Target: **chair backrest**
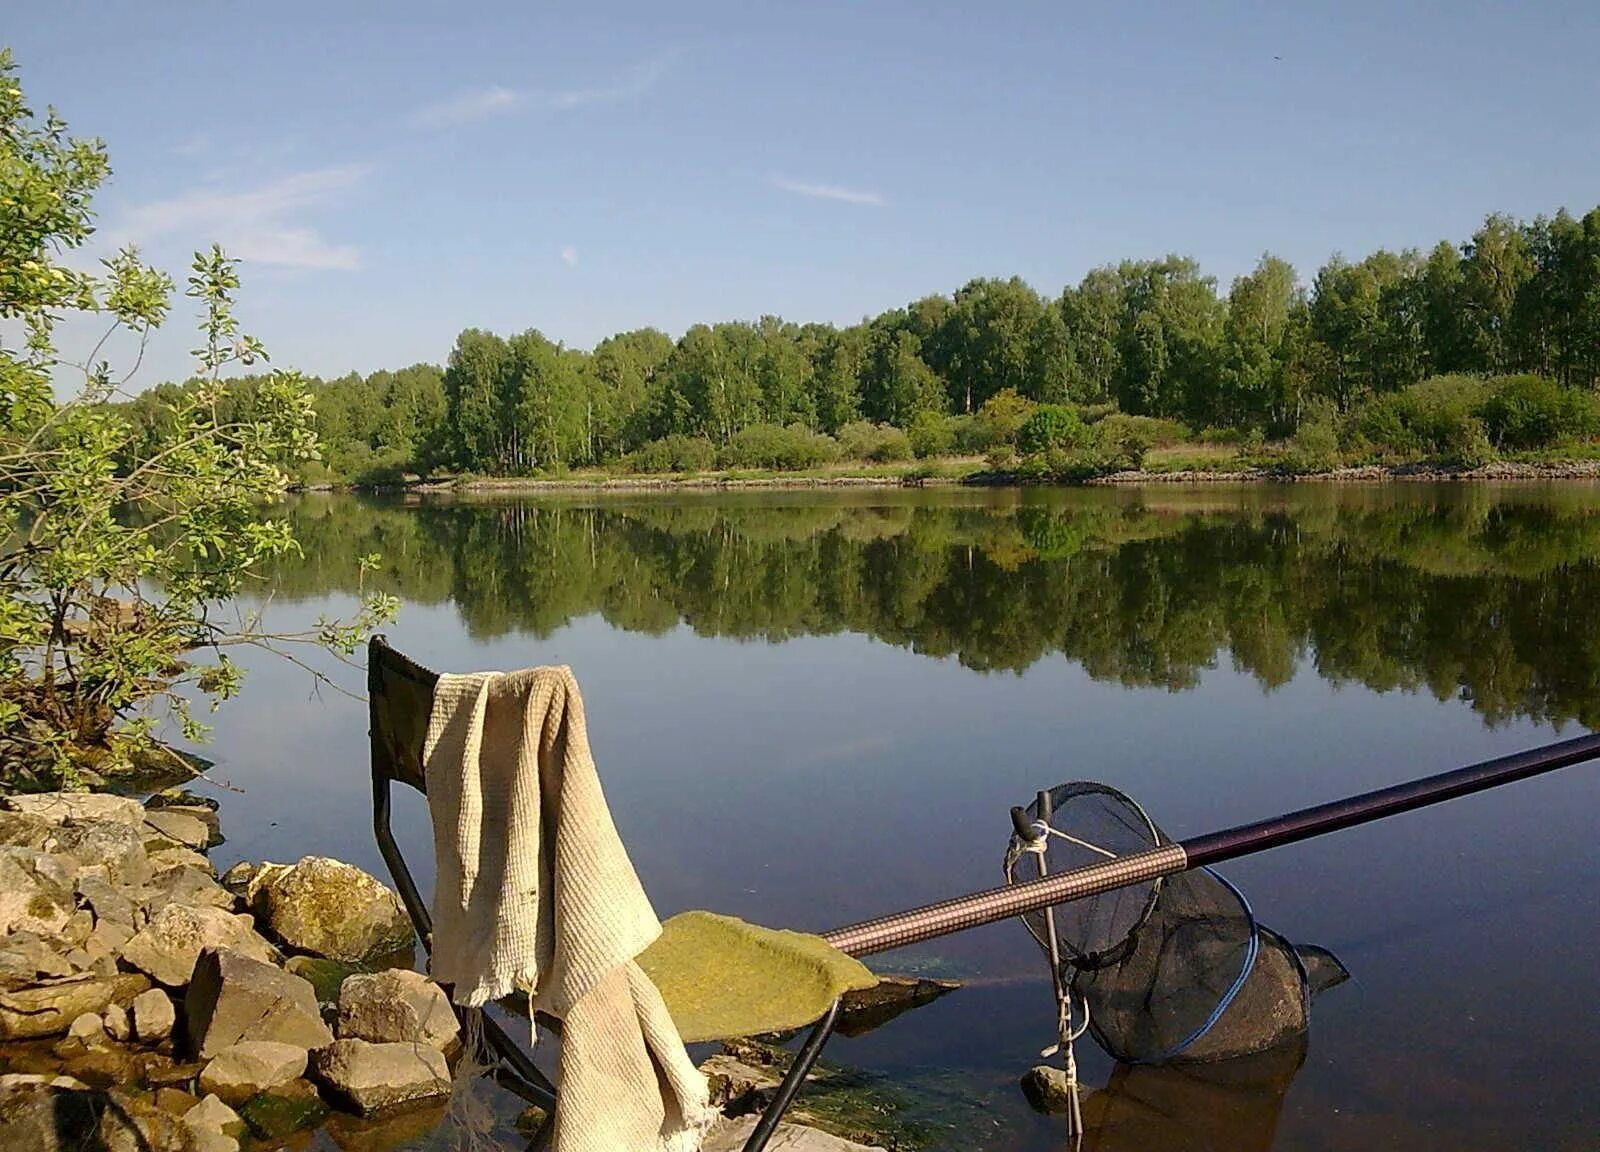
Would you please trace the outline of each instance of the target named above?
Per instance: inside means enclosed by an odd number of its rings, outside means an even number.
[[[382,780],[400,781],[426,793],[422,754],[438,674],[417,664],[388,644],[385,637],[377,635],[370,640],[368,648],[368,685],[371,746],[371,768],[375,784]]]

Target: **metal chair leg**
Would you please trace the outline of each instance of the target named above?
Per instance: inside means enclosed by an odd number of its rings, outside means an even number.
[[[836,1000],[825,1014],[819,1019],[799,1051],[774,1096],[743,1147],[743,1152],[763,1152],[773,1133],[815,1064],[832,1033],[840,1012],[841,1002]]]

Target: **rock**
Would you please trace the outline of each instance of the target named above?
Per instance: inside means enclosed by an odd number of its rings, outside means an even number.
[[[454,1042],[459,1032],[457,1019],[442,989],[427,977],[417,972],[400,969],[391,969],[370,975],[353,975],[344,981],[339,994],[337,1032],[338,1036],[377,1042],[421,1042],[444,1051]]]
[[[302,1076],[306,1069],[308,1057],[306,1049],[294,1045],[265,1041],[246,1041],[221,1049],[200,1074],[199,1084],[202,1091],[214,1094],[225,1103],[236,1106],[258,1094],[276,1089]]]
[[[767,1146],[768,1152],[885,1152],[880,1146],[859,1144],[813,1129],[794,1124],[783,1123],[778,1126]],[[713,1125],[701,1146],[701,1152],[740,1152],[760,1118],[752,1115],[736,1118],[721,1118]]]
[[[117,982],[88,975],[81,975],[62,979],[46,981],[34,986],[0,993],[0,1041],[54,1036],[65,1033],[73,1020],[84,1014],[101,1012],[112,1001]]]
[[[127,1048],[111,1044],[90,1047],[78,1046],[78,1051],[65,1054],[62,1058],[62,1070],[94,1087],[112,1089],[137,1084],[141,1079],[141,1069],[134,1058],[135,1054]]]
[[[716,1107],[730,1111],[742,1113],[763,1108],[772,1091],[779,1087],[783,1070],[746,1062],[726,1052],[719,1052],[700,1064],[700,1071],[706,1075],[711,1103]]]
[[[4,1152],[189,1152],[192,1145],[186,1140],[181,1121],[135,1097],[118,1092],[53,1084],[18,1084],[0,1091],[0,1149]]]
[[[145,810],[137,800],[104,793],[72,792],[52,792],[9,796],[0,801],[10,811],[24,814],[54,825],[61,825],[69,821],[109,821],[137,827],[145,819]]]
[[[1048,1065],[1038,1065],[1029,1070],[1020,1080],[1021,1088],[1031,1107],[1040,1112],[1050,1114],[1061,1114],[1067,1112],[1071,1105],[1072,1093],[1064,1070]]]
[[[106,1033],[102,1017],[98,1013],[86,1012],[73,1019],[67,1031],[68,1038],[90,1046],[105,1041]]]
[[[448,1095],[451,1088],[449,1069],[443,1054],[426,1046],[404,1043],[373,1043],[356,1039],[336,1041],[313,1053],[312,1066],[317,1079],[337,1096],[363,1115],[372,1115],[415,1102]]]
[[[23,931],[0,937],[0,990],[10,990],[34,985],[45,979],[69,977],[75,974],[75,965],[44,939],[34,933]]]
[[[449,1100],[441,1099],[415,1105],[381,1117],[363,1118],[336,1111],[329,1116],[321,1129],[340,1152],[393,1152],[397,1149],[427,1147],[438,1139],[434,1135],[446,1121],[449,1113]]]
[[[75,912],[69,889],[58,883],[46,874],[48,866],[41,867],[42,861],[48,858],[26,849],[14,848],[0,851],[0,935],[10,932],[26,932],[49,939],[57,937]]]
[[[205,810],[214,814],[220,806],[215,798],[180,787],[170,787],[154,793],[145,800],[144,805],[147,810],[174,807]]]
[[[203,851],[210,843],[210,829],[201,820],[173,809],[158,809],[145,813],[144,826],[153,830],[165,838],[182,846]]]
[[[97,922],[89,937],[84,943],[84,951],[93,958],[108,957],[116,958],[133,934],[133,929],[129,926],[102,920]]]
[[[212,1094],[204,1097],[183,1116],[184,1127],[196,1132],[210,1131],[237,1139],[245,1134],[246,1126],[238,1114],[216,1095]]]
[[[274,1041],[312,1049],[330,1043],[334,1036],[322,1019],[314,991],[307,981],[272,965],[226,950],[209,950],[200,958],[186,996],[185,1009],[190,1042],[201,1057],[209,1057],[240,1041]]]
[[[122,1043],[128,1043],[133,1038],[133,1029],[131,1015],[126,1007],[112,1003],[105,1010],[103,1020],[105,1031],[115,1040]]]
[[[962,986],[959,981],[890,974],[883,974],[878,977],[878,984],[869,989],[847,991],[842,998],[840,1019],[835,1031],[847,1037],[860,1035],[879,1027],[907,1011],[924,1005]]]
[[[297,1079],[267,1092],[263,1092],[244,1102],[239,1109],[239,1113],[255,1136],[265,1141],[280,1141],[297,1131],[316,1126],[330,1113],[314,1086],[304,1079]]]
[[[153,1100],[157,1108],[179,1117],[187,1114],[199,1101],[198,1096],[179,1088],[161,1087],[154,1090]]]
[[[220,883],[237,896],[243,897],[247,895],[250,885],[258,871],[258,866],[248,861],[240,861],[226,870],[220,878]]]
[[[204,949],[224,948],[255,960],[266,962],[276,959],[275,950],[258,934],[223,909],[169,904],[161,909],[123,948],[122,955],[125,961],[168,987],[181,987],[191,980],[196,962]]]
[[[133,886],[143,884],[150,876],[152,870],[138,825],[108,820],[65,824],[56,834],[56,852],[71,857],[79,862],[83,870],[92,870],[114,885]]]
[[[285,969],[311,982],[320,1005],[337,1005],[344,980],[362,971],[356,965],[321,957],[293,956],[285,964]]]
[[[356,963],[375,956],[391,954],[413,943],[412,927],[396,895],[374,877],[356,867],[330,858],[306,856],[293,866],[263,864],[248,886],[249,905],[277,939],[295,950]]]
[[[204,850],[226,842],[221,832],[220,819],[215,808],[199,805],[173,805],[159,806],[158,810],[164,814],[169,813],[199,821],[207,829],[207,839],[204,844],[194,845],[197,849]],[[147,812],[147,821],[151,814]]]
[[[142,1043],[150,1044],[157,1043],[170,1037],[176,1024],[176,1013],[172,1002],[164,991],[153,988],[136,996],[130,1007],[134,1036]]]
[[[154,875],[147,886],[146,907],[152,914],[170,902],[195,907],[205,906],[220,908],[232,912],[236,904],[235,896],[215,880],[208,871],[188,866],[179,866],[162,870]]]
[[[60,933],[60,941],[72,948],[79,948],[85,943],[92,932],[95,921],[93,914],[85,909],[81,909],[72,915]]]
[[[180,867],[196,869],[210,875],[214,875],[215,871],[214,867],[204,855],[186,847],[173,845],[153,848],[148,851],[148,861],[153,873]]]
[[[110,923],[127,927],[131,932],[135,927],[140,901],[98,876],[84,876],[77,881],[77,894],[93,911],[97,926],[103,923]]]
[[[48,821],[30,814],[5,811],[0,811],[0,846],[33,849],[43,849],[50,838],[53,825]]]

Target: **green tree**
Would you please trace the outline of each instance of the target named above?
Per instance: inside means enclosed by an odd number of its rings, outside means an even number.
[[[241,331],[232,311],[239,282],[234,263],[218,249],[195,256],[186,294],[201,310],[198,386],[167,392],[142,428],[110,402],[124,395],[129,376],[116,376],[96,351],[76,366],[56,352],[56,318],[72,313],[144,339],[167,317],[172,282],[127,249],[105,261],[101,276],[72,270],[59,259],[92,233],[92,195],[110,171],[101,143],[74,138],[54,113],[39,121],[26,105],[10,54],[0,50],[0,319],[18,324],[25,342],[0,345],[0,754],[10,788],[99,782],[156,751],[157,705],[171,713],[189,739],[204,732],[191,710],[191,690],[215,703],[237,692],[242,674],[227,652],[236,644],[282,645],[302,640],[347,652],[395,606],[388,596],[371,596],[350,625],[326,620],[310,633],[273,637],[255,615],[228,625],[223,607],[297,546],[287,521],[264,515],[262,505],[284,494],[292,467],[317,453],[311,397],[302,378],[290,372],[240,380],[225,373],[266,359],[261,344]],[[64,400],[57,399],[51,377],[77,370],[82,385]]]

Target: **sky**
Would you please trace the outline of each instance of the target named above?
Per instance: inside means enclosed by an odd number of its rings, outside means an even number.
[[[7,0],[0,41],[14,49],[31,103],[56,105],[76,133],[105,139],[116,174],[97,199],[101,227],[89,257],[130,242],[181,281],[190,251],[216,240],[244,261],[240,317],[280,364],[325,376],[445,359],[460,329],[528,330],[583,348],[616,331],[651,325],[676,336],[694,322],[761,317],[848,323],[980,276],[1020,276],[1052,296],[1096,265],[1175,252],[1195,257],[1223,289],[1268,250],[1293,262],[1307,282],[1330,255],[1464,240],[1491,210],[1524,217],[1600,204],[1600,6],[1588,0],[1519,3],[950,3],[626,4],[343,2],[208,5],[151,0],[136,4]],[[187,374],[188,312],[178,311],[140,369],[144,384]]]

